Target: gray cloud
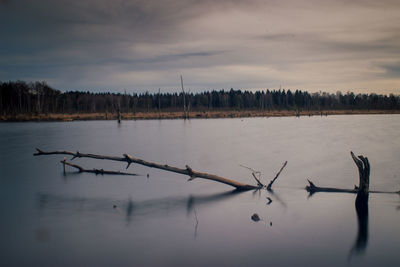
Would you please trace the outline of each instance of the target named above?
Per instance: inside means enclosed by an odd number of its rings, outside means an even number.
[[[114,1],[96,0],[67,1],[63,0],[22,1],[2,0],[0,4],[0,80],[24,79],[29,80],[49,80],[50,84],[61,89],[91,89],[96,90],[129,88],[143,90],[159,87],[172,88],[179,84],[178,75],[184,73],[187,82],[195,91],[210,88],[253,88],[278,87],[280,83],[298,88],[314,90],[343,90],[367,86],[371,90],[384,86],[394,92],[400,88],[400,78],[397,72],[390,69],[391,63],[400,61],[400,1],[344,1],[324,1],[224,0],[220,1],[202,0],[167,0],[163,1],[139,0],[118,0]],[[381,76],[386,70],[387,76]]]
[[[385,70],[384,77],[393,78],[399,78],[400,76],[400,61],[396,61],[398,62],[395,62],[388,64],[381,65],[381,67]]]

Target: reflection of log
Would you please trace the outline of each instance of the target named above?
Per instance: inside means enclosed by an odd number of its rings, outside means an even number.
[[[66,155],[71,155],[74,157],[71,159],[84,157],[89,158],[119,161],[128,163],[127,168],[129,167],[131,163],[134,163],[146,166],[148,167],[160,169],[172,172],[178,173],[190,176],[189,181],[190,181],[196,178],[201,178],[211,180],[229,185],[234,187],[239,190],[246,190],[259,189],[259,186],[250,185],[226,178],[211,174],[199,172],[193,170],[188,166],[186,166],[186,169],[179,168],[167,165],[164,165],[146,161],[132,156],[124,153],[123,157],[109,156],[98,155],[92,154],[86,154],[78,152],[60,151],[55,151],[47,152],[37,149],[37,153],[34,153],[34,156],[47,155],[59,154]]]
[[[108,198],[92,198],[63,195],[53,195],[45,193],[39,193],[37,197],[38,204],[38,208],[42,210],[49,209],[65,209],[80,212],[91,212],[95,211],[102,212],[112,212],[116,211],[121,212],[126,215],[127,224],[136,217],[145,216],[149,216],[153,217],[160,214],[169,213],[186,210],[188,217],[196,208],[196,213],[201,206],[205,208],[216,203],[223,202],[236,197],[240,195],[243,191],[234,190],[232,191],[208,195],[173,196],[158,198],[147,200],[134,200],[130,198],[125,200]]]
[[[352,151],[351,155],[358,168],[359,174],[359,186],[352,189],[328,188],[330,187],[319,187],[309,180],[308,179],[309,185],[306,186],[306,190],[311,194],[318,192],[326,192],[357,193],[357,198],[360,201],[364,201],[368,202],[368,193],[387,193],[400,194],[400,191],[369,191],[369,183],[370,167],[369,163],[368,158],[361,156],[356,157]]]
[[[79,172],[84,172],[98,174],[104,175],[102,174],[113,175],[126,175],[137,176],[137,174],[131,173],[122,172],[118,171],[109,171],[101,169],[85,169],[82,167],[78,165],[74,164],[64,161],[60,161],[61,163],[75,168],[78,169]]]

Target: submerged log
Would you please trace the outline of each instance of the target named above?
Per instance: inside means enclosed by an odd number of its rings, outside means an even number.
[[[385,193],[400,194],[400,191],[373,191],[369,190],[369,186],[370,166],[368,158],[361,155],[357,157],[351,152],[352,159],[356,164],[358,169],[359,175],[359,186],[355,186],[354,189],[347,189],[324,187],[319,187],[315,185],[312,181],[308,180],[309,184],[305,189],[311,194],[318,192],[325,192],[348,193],[357,193],[357,199],[360,202],[368,202],[368,193]],[[356,202],[357,205],[357,200]]]
[[[101,169],[86,169],[76,164],[71,163],[64,160],[63,161],[59,161],[63,164],[64,168],[64,173],[65,171],[65,165],[67,165],[76,168],[80,172],[93,173],[97,175],[99,174],[104,175],[104,174],[111,175],[125,175],[134,176],[138,176],[138,174],[133,173],[129,173],[117,171],[109,171]]]
[[[74,157],[72,159],[85,157],[86,158],[90,158],[116,161],[125,162],[128,164],[126,168],[128,168],[131,163],[135,163],[149,167],[177,173],[189,176],[190,177],[188,181],[190,181],[196,178],[201,178],[211,180],[229,185],[234,187],[239,190],[245,190],[260,189],[260,186],[250,185],[246,184],[230,179],[219,176],[212,174],[204,173],[192,170],[187,164],[185,169],[151,162],[140,159],[127,154],[125,154],[121,157],[101,155],[80,153],[79,151],[75,152],[65,151],[54,151],[46,152],[37,148],[37,152],[33,154],[34,156],[49,155],[61,154],[62,155],[70,155]]]

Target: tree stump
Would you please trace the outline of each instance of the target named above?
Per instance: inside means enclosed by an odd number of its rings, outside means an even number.
[[[356,201],[356,206],[359,205],[368,203],[369,189],[370,164],[369,163],[368,158],[361,155],[357,157],[355,156],[353,152],[351,152],[351,155],[358,168],[359,174],[359,183]]]

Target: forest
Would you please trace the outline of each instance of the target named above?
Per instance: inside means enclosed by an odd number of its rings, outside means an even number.
[[[20,114],[79,113],[97,113],[122,111],[120,112],[135,112],[175,111],[182,110],[185,101],[188,111],[225,110],[295,110],[300,111],[309,110],[400,110],[400,96],[396,95],[364,94],[355,94],[351,92],[338,92],[334,94],[325,92],[310,93],[306,91],[296,90],[264,90],[260,91],[238,90],[215,90],[196,93],[148,93],[150,92],[129,94],[113,93],[97,93],[77,91],[62,92],[53,88],[43,81],[39,82],[12,81],[0,82],[0,114],[4,116]]]

